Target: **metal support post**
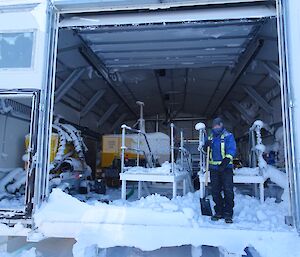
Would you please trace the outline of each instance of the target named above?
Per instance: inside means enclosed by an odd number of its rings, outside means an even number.
[[[141,197],[141,193],[142,187],[143,182],[142,181],[138,181],[138,199],[142,198]]]
[[[139,129],[143,132],[145,132],[145,121],[143,117],[143,112],[144,102],[139,101],[135,102],[140,106],[140,117],[138,121],[139,121]]]
[[[126,148],[125,141],[126,125],[123,125],[121,126],[122,130],[121,151],[121,173],[124,173],[125,163],[124,164],[125,154],[125,150]],[[126,180],[122,180],[122,189],[121,196],[122,200],[126,200]]]
[[[183,194],[184,196],[187,192],[187,179],[184,179],[183,182]]]
[[[137,137],[138,135],[137,147],[138,151],[137,152],[137,164],[135,165],[139,166],[140,160],[140,133],[138,133]]]
[[[155,123],[156,121],[155,127],[156,127],[155,131],[158,132],[159,132],[159,116],[157,113],[156,119]]]
[[[199,160],[199,169],[201,173],[204,173],[205,169],[205,164],[206,160],[205,159],[205,155],[202,150],[202,148],[205,143],[205,124],[200,122],[195,125],[195,129],[199,131],[199,142],[198,149],[200,157]]]
[[[170,126],[171,128],[171,171],[173,175],[174,173],[174,125],[172,122]],[[174,192],[173,193],[174,195]]]
[[[177,195],[177,183],[175,180],[173,183],[173,197],[174,199]]]
[[[124,166],[125,150],[126,148],[125,141],[126,125],[122,125],[122,136],[121,145],[122,143],[121,150],[121,173],[125,172],[124,171]]]
[[[184,154],[183,149],[184,151],[184,142],[183,131],[181,131],[180,134],[180,152],[181,164],[181,168],[183,171],[183,167],[184,163],[183,162]]]

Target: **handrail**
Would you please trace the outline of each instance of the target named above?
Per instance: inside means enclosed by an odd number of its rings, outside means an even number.
[[[121,126],[122,130],[122,135],[121,158],[121,172],[123,172],[125,167],[124,156],[125,158],[125,150],[132,150],[138,153],[142,152],[147,160],[147,162],[151,168],[155,166],[155,159],[151,150],[149,142],[146,135],[143,131],[136,129],[130,127],[124,124]],[[125,142],[126,130],[130,131],[139,135],[143,135],[148,149],[151,157],[151,160],[149,161],[147,153],[143,150],[139,149],[140,143],[140,139],[138,139],[138,148],[132,148],[126,147]],[[139,163],[139,155],[137,155],[137,163]]]
[[[155,164],[155,159],[152,153],[149,142],[147,138],[146,133],[140,130],[132,128],[124,124],[120,127],[126,129],[135,133],[142,134],[144,136],[148,149],[152,159],[153,164]]]
[[[174,173],[174,171],[175,155],[174,150],[179,150],[180,154],[180,159],[182,170],[184,165],[183,164],[185,157],[189,165],[189,170],[192,170],[189,161],[188,156],[190,156],[190,154],[188,150],[184,147],[184,139],[183,132],[181,129],[180,134],[180,145],[179,147],[175,146],[175,139],[174,135],[175,135],[174,131],[176,127],[172,122],[170,126],[171,130],[171,172]]]
[[[202,149],[203,145],[204,145],[205,137],[206,130],[205,129],[206,127],[204,123],[198,123],[195,125],[195,129],[199,131],[199,137],[198,141],[199,143],[198,147],[199,155],[199,168],[200,172],[205,173],[206,169],[206,161],[205,154]]]

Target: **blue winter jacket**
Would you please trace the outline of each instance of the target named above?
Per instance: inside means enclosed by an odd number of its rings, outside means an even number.
[[[217,134],[213,132],[212,133],[208,138],[206,136],[206,140],[211,139],[212,141],[210,159],[210,169],[213,170],[217,170],[223,159],[226,157],[231,159],[231,161],[227,168],[232,168],[233,166],[232,161],[236,154],[236,144],[235,139],[232,133],[229,132],[224,128],[222,132],[219,134]],[[224,145],[224,151],[222,155],[222,151],[221,147],[223,141]]]

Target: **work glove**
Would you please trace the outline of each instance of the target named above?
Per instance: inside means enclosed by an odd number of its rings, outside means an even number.
[[[212,140],[207,140],[203,146],[202,148],[205,153],[207,152],[207,148],[210,147],[211,149],[212,144]]]
[[[219,166],[218,171],[221,172],[222,172],[226,169],[230,162],[231,161],[230,158],[225,157],[222,161],[222,162]]]

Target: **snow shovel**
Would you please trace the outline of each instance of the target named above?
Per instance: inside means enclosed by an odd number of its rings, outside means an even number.
[[[208,146],[207,151],[206,165],[205,182],[204,193],[203,198],[200,198],[201,210],[202,215],[208,216],[212,216],[212,212],[209,199],[206,198],[206,189],[208,185],[208,181],[209,165],[210,147],[211,146]]]

